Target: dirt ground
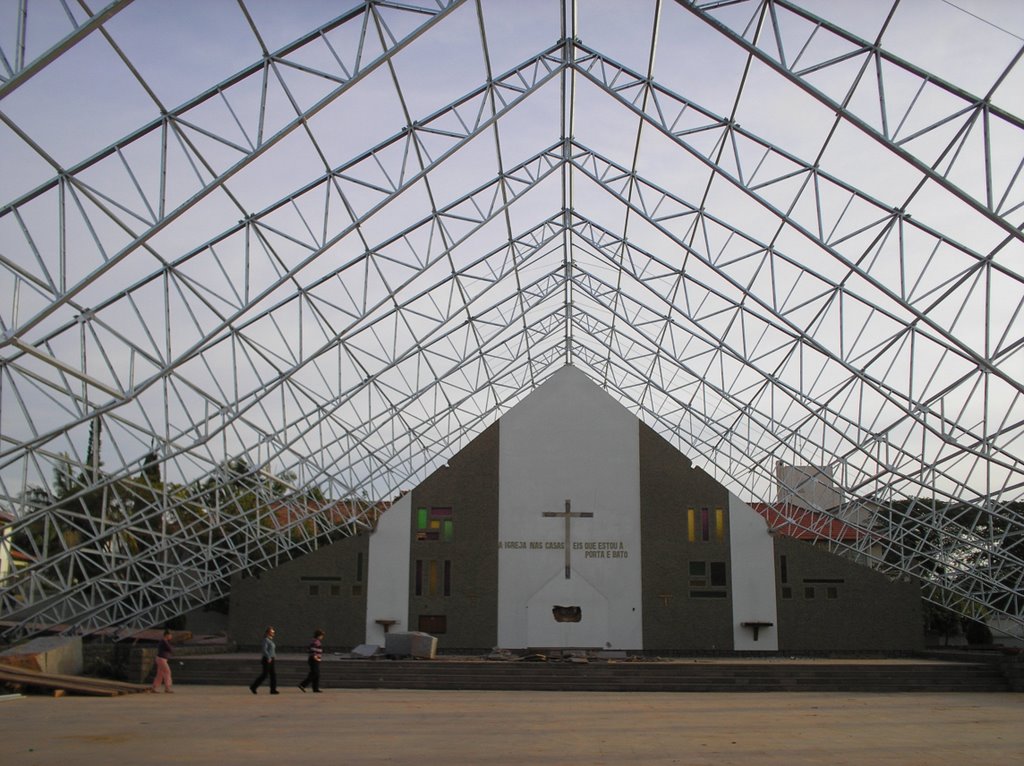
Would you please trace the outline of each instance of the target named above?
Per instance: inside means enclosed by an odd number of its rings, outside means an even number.
[[[323,694],[301,693],[297,688],[282,688],[280,695],[251,695],[245,687],[177,686],[174,694],[140,694],[112,698],[27,696],[0,702],[3,761],[10,764],[241,764],[297,763],[338,764],[645,764],[756,764],[760,766],[812,764],[919,764],[932,766],[972,763],[1024,764],[1024,694],[933,694],[711,693],[707,694],[471,691],[326,690]]]

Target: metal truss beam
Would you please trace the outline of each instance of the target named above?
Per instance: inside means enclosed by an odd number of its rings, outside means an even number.
[[[746,0],[756,7],[753,23],[740,33],[719,20],[710,12],[719,4],[685,0],[675,0],[683,7],[835,112],[840,117],[874,139],[936,183],[1003,229],[1008,236],[1020,240],[1024,234],[1000,212],[1014,183],[1018,181],[1024,165],[1024,157],[1004,192],[997,200],[992,172],[993,138],[996,134],[989,121],[998,121],[1019,136],[1024,129],[1024,120],[991,103],[993,93],[1003,82],[1024,55],[1024,47],[1020,48],[985,96],[977,96],[953,85],[883,49],[880,40],[869,42],[786,0]],[[917,93],[934,88],[953,98],[958,108],[909,136],[896,140],[895,135],[912,114],[917,99],[907,108],[892,134],[889,120],[900,115],[886,102],[884,78],[885,64],[897,68],[912,77],[918,84]],[[812,35],[822,30],[852,46],[841,56],[799,68],[800,56],[788,56],[782,27],[787,19],[799,18],[814,25]],[[975,128],[983,133],[981,165],[985,170],[982,192],[967,189],[949,179],[948,174],[965,144],[965,137]],[[807,75],[851,59],[862,59],[862,66],[841,101],[829,96],[809,81]],[[952,140],[937,157],[922,157],[904,147],[911,141],[947,124],[962,123]],[[850,107],[851,99],[872,68],[881,124],[879,128],[869,122],[867,116]],[[937,170],[944,162],[948,164],[946,174]]]
[[[613,34],[575,0],[539,4],[527,24],[512,5],[494,0],[365,0],[328,19],[306,7],[308,33],[284,36],[272,27],[275,10],[240,1],[225,21],[251,51],[234,74],[196,78],[191,97],[166,108],[164,70],[126,36],[144,5],[118,0],[27,34],[25,1],[10,50],[0,50],[0,139],[32,172],[8,174],[0,207],[0,436],[0,510],[13,518],[0,542],[0,611],[8,640],[45,630],[130,629],[154,625],[229,593],[231,577],[270,567],[371,527],[390,499],[422,479],[567,363],[575,365],[709,473],[747,500],[772,502],[777,461],[831,470],[843,503],[792,523],[818,535],[835,518],[859,530],[857,541],[827,540],[829,547],[897,577],[921,577],[930,600],[970,616],[999,615],[1024,624],[1024,460],[1018,447],[1024,435],[1024,270],[1020,269],[1024,126],[1009,90],[1024,60],[1019,45],[978,94],[933,74],[895,46],[904,7],[879,16],[873,42],[845,27],[827,6],[814,13],[793,0],[654,0],[632,7]],[[100,119],[78,119],[87,150],[68,152],[38,127],[26,107],[93,43],[137,90],[145,109],[93,140]],[[845,141],[870,149],[902,181],[891,188],[846,171]],[[677,76],[677,67],[705,43],[722,56],[694,82]],[[794,119],[802,106],[815,113],[814,131]],[[775,117],[759,113],[767,99],[781,108]]]

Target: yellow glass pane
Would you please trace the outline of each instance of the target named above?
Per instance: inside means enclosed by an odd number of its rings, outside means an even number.
[[[689,542],[695,542],[695,512],[693,508],[687,510],[687,520],[688,538]]]
[[[715,532],[716,540],[722,541],[724,536],[724,509],[715,509]]]

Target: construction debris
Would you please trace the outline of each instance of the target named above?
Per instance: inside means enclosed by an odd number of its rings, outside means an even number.
[[[50,690],[56,696],[61,696],[65,693],[74,693],[87,695],[112,697],[132,693],[149,692],[150,686],[89,677],[47,673],[29,669],[0,665],[0,682],[14,686]]]
[[[423,632],[389,632],[385,637],[385,645],[384,652],[389,657],[405,657],[409,656],[426,659],[435,659],[437,650],[437,638]]]
[[[368,658],[380,653],[381,649],[380,645],[360,644],[352,649],[350,654],[355,657]]]
[[[76,636],[47,636],[35,638],[27,642],[0,652],[0,665],[16,667],[39,671],[45,673],[58,673],[72,675],[79,675],[83,669],[83,651],[81,638]]]

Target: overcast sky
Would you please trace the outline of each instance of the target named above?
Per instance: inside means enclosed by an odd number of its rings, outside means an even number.
[[[64,425],[110,401],[110,392],[144,386],[133,403],[118,406],[106,466],[130,465],[157,442],[174,454],[167,473],[181,482],[202,473],[224,456],[263,443],[276,471],[309,469],[312,481],[325,481],[349,459],[342,483],[362,480],[372,451],[387,450],[401,422],[355,440],[352,431],[425,385],[437,368],[408,372],[380,361],[443,334],[426,320],[385,318],[390,294],[403,302],[560,212],[563,178],[556,172],[477,232],[455,216],[446,235],[468,234],[447,260],[437,234],[414,224],[558,142],[563,132],[562,79],[555,77],[400,195],[387,194],[447,150],[492,103],[479,101],[441,119],[415,156],[400,142],[346,171],[360,183],[319,184],[327,168],[338,168],[559,42],[564,13],[559,1],[465,3],[393,58],[394,70],[379,66],[211,192],[206,185],[292,121],[381,54],[377,29],[346,23],[285,57],[292,64],[271,71],[265,100],[259,73],[180,113],[182,134],[132,133],[185,104],[343,12],[344,3],[310,0],[137,0],[96,31],[0,99],[0,329],[58,361],[29,357],[8,344],[0,354],[19,363],[0,383],[0,473],[8,494],[47,477],[47,455],[84,453],[85,423],[65,433]],[[837,253],[829,253],[748,193],[708,169],[715,131],[687,134],[693,152],[637,117],[638,89],[607,93],[583,74],[575,77],[573,136],[581,146],[724,221],[695,235],[678,217],[655,226],[579,170],[573,174],[575,211],[668,264],[679,264],[686,237],[717,264],[687,263],[688,272],[724,293],[691,299],[704,307],[708,332],[745,347],[766,369],[875,433],[901,421],[898,407],[876,391],[869,404],[840,392],[850,370],[825,356],[798,368],[768,358],[785,336],[768,321],[753,322],[741,342],[711,308],[716,300],[782,305],[795,325],[849,363],[915,400],[929,400],[963,428],[965,443],[1024,419],[1019,391],[997,378],[983,396],[973,378],[942,397],[939,391],[973,366],[936,341],[884,350],[873,345],[925,310],[957,347],[975,349],[1011,377],[1024,379],[1021,356],[998,354],[1024,336],[1019,310],[1024,247],[1002,227],[913,168],[782,76],[674,2],[664,2],[655,30],[655,2],[579,0],[576,35],[584,46],[611,60],[590,70],[597,79],[620,65],[646,78],[654,40],[652,80],[664,89],[658,104],[677,129],[719,116],[734,119],[749,135],[720,156],[720,169],[754,183],[784,176],[792,156],[846,182],[859,196],[823,180],[817,203],[781,179],[759,191],[770,204],[823,235]],[[1024,115],[1024,64],[1001,76],[1024,44],[1024,4],[1010,0],[905,0],[897,5],[881,38],[882,49],[1011,115]],[[965,102],[888,64],[882,74],[888,111],[883,124],[874,67],[849,99],[849,108],[870,126],[907,141],[904,148],[932,163],[958,124],[912,137]],[[1024,132],[995,115],[988,126],[992,142],[986,177],[981,128],[939,168],[955,183],[1018,227],[1024,219]],[[23,51],[19,45],[18,0],[0,0],[0,49],[9,74],[42,54],[71,30],[61,3],[28,0]],[[732,418],[749,390],[738,381],[751,371],[734,361],[713,372],[691,344],[692,365],[670,383],[711,421]],[[804,409],[757,398],[751,404],[780,428],[809,429],[777,451],[763,434],[750,437],[776,458],[827,462],[829,448],[845,454],[862,434],[827,434],[804,423]],[[660,265],[650,266],[651,284],[627,278],[593,247],[577,241],[576,263],[657,316],[680,295],[657,292]],[[780,26],[786,58],[811,66],[845,54],[849,44],[791,17]],[[893,3],[816,1],[801,5],[863,39],[877,38]],[[677,415],[677,446],[729,473],[743,464],[715,433]],[[353,399],[316,427],[317,409],[365,377],[380,373],[390,392]],[[907,257],[896,237],[871,245],[878,210],[908,204]],[[810,83],[842,102],[862,59],[808,73]],[[949,460],[941,441],[904,423],[887,436],[903,451]],[[988,471],[970,458],[949,472],[968,484],[1021,481],[1014,467]],[[395,458],[394,476],[430,457],[432,436],[442,440],[448,428],[439,423]],[[191,350],[230,324],[259,351],[246,361],[224,342],[191,357]],[[849,283],[845,312],[810,318],[829,281]],[[351,324],[380,321],[343,353],[315,354]],[[553,273],[564,258],[554,245],[523,266],[522,280]],[[506,279],[457,317],[485,314],[517,289]],[[769,244],[811,271],[779,262],[773,277],[747,253]],[[744,2],[716,11],[716,18],[742,35],[756,6]],[[952,285],[980,257],[1004,268],[984,284]],[[381,9],[390,33],[399,40],[426,16]],[[244,399],[245,417],[220,433],[218,406]],[[718,401],[689,399],[702,378],[732,395]],[[407,402],[413,423],[430,417],[444,398]],[[385,255],[371,269],[353,265],[321,287],[321,280],[369,251]],[[262,211],[260,243],[238,221]],[[288,300],[301,288],[322,302],[314,319],[306,302]],[[1000,437],[996,451],[1019,454],[1019,434]],[[178,387],[154,384],[162,365],[174,367]],[[161,278],[169,262],[189,281],[184,289]],[[71,170],[83,187],[51,185],[58,172]],[[836,254],[858,263],[871,279],[853,278]],[[681,331],[670,354],[685,358],[688,335]],[[626,346],[645,337],[618,322]],[[66,289],[75,297],[55,312],[48,307]],[[612,321],[609,308],[592,301],[594,318]],[[434,303],[465,298],[447,285]],[[745,477],[740,489],[765,491],[757,477]],[[121,149],[97,162],[85,161],[116,143]],[[452,349],[478,338],[460,329]],[[38,460],[18,446],[36,438]],[[98,324],[77,319],[98,305]],[[483,425],[462,412],[460,420],[475,432]],[[627,201],[640,206],[644,195],[634,188]],[[679,407],[656,396],[647,406]],[[302,394],[276,383],[284,374]]]

